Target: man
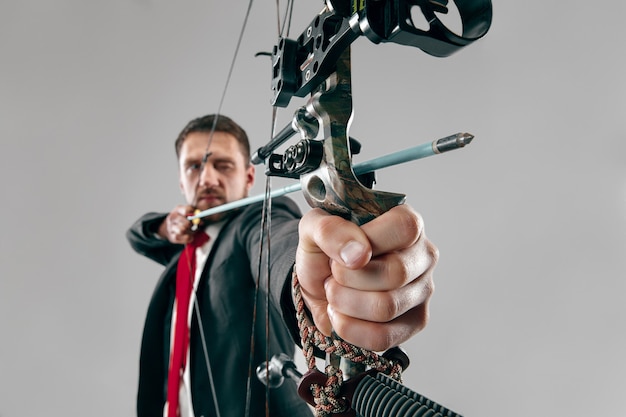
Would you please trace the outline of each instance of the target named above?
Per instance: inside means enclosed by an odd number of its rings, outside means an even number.
[[[197,249],[189,249],[200,236],[186,217],[195,209],[202,210],[246,197],[253,184],[255,168],[249,164],[249,146],[247,134],[228,117],[210,115],[193,120],[183,129],[176,142],[181,190],[188,204],[177,206],[168,214],[149,213],[140,218],[127,232],[128,241],[137,252],[166,266],[149,304],[142,342],[137,410],[139,417],[214,416],[218,408],[221,416],[244,417],[247,403],[253,416],[263,414],[265,407],[265,388],[254,376],[248,383],[248,368],[251,360],[253,369],[271,355],[282,353],[293,355],[296,330],[290,280],[294,262],[305,302],[317,327],[327,335],[332,330],[349,342],[378,352],[403,342],[425,326],[428,318],[428,302],[433,289],[432,273],[438,258],[437,248],[424,236],[421,217],[408,206],[400,206],[361,227],[318,209],[312,210],[301,219],[297,205],[287,198],[275,199],[273,203],[269,295],[269,307],[264,295],[255,298],[255,284],[258,279],[260,292],[266,293],[266,276],[258,273],[261,207],[258,203],[233,212],[206,217],[200,229],[208,234],[209,240]],[[288,417],[310,415],[309,409],[297,395],[293,381],[287,381],[279,388],[270,390],[270,415]],[[180,263],[181,251],[187,256],[196,253],[197,271],[190,272],[195,290],[188,307],[182,302],[180,271],[188,261]],[[184,345],[182,366],[175,361],[177,346]],[[270,332],[267,353],[265,312],[269,311]],[[184,323],[185,338],[177,338],[178,324]],[[255,302],[259,318],[253,323]]]

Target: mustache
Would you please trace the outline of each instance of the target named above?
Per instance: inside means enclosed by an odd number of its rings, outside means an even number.
[[[198,199],[206,197],[212,197],[223,198],[224,196],[223,192],[219,190],[214,188],[209,188],[211,189],[202,189],[198,190],[198,192],[196,196],[196,199]]]

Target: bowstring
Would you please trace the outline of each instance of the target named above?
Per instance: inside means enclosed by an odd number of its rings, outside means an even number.
[[[199,171],[201,175],[210,156],[210,148],[219,118],[232,76],[234,68],[250,14],[251,9],[254,1],[250,0],[246,12],[238,38],[224,86],[213,122]],[[193,296],[193,308],[197,319],[203,354],[210,386],[216,417],[221,417],[215,386],[205,333],[197,296],[197,289],[192,286]],[[201,176],[199,175],[195,185],[194,197],[191,206],[196,207]],[[192,284],[196,277],[190,277]]]
[[[264,201],[262,219],[260,255],[258,277],[260,278],[263,250],[264,234],[268,245],[266,253],[267,296],[266,303],[266,362],[269,363],[269,261],[270,257],[269,242],[269,232],[271,228],[271,183],[269,175],[266,181],[266,195]],[[219,118],[232,76],[254,0],[250,0],[246,12],[224,86],[213,122],[199,171],[203,171],[210,155],[210,148]],[[203,353],[212,395],[216,416],[220,417],[219,407],[205,333],[197,296],[197,288],[192,287],[194,292],[193,307],[197,318]],[[291,23],[293,7],[293,0],[289,0],[287,4],[287,10],[281,27],[279,12],[279,0],[276,0],[277,17],[279,37],[285,33],[285,27],[288,34]],[[256,321],[256,309],[258,294],[258,287],[255,291],[255,301],[253,315],[250,361],[252,365],[254,353],[254,329]],[[247,384],[246,403],[246,416],[249,416],[249,409],[251,393],[250,387],[252,375],[250,366]],[[276,107],[273,107],[271,137],[275,135],[277,115]],[[200,180],[200,175],[196,183],[192,206],[196,207]],[[269,417],[269,387],[266,391],[266,416]],[[193,283],[194,277],[190,277]]]
[[[218,121],[232,76],[239,51],[247,25],[251,10],[254,0],[250,0],[246,12],[238,38],[234,53],[233,54],[222,93],[220,98],[211,129],[200,168],[200,172],[202,172],[207,162],[209,154],[210,146],[211,145]],[[197,201],[197,192],[199,187],[200,177],[199,176],[196,184],[193,204],[194,208]]]

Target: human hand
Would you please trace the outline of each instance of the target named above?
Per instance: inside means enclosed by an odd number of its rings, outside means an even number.
[[[423,221],[420,215],[407,205],[400,205],[360,227],[351,222],[329,214],[320,209],[311,210],[302,218],[299,228],[299,243],[296,256],[296,270],[300,284],[303,298],[318,329],[327,336],[333,331],[347,342],[374,351],[382,351],[402,343],[424,328],[428,320],[428,303],[434,289],[432,274],[438,260],[438,248],[425,236]]]
[[[181,244],[186,244],[190,242],[194,236],[194,232],[192,229],[192,224],[186,217],[194,213],[194,207],[187,205],[177,205],[166,217],[159,227],[158,233],[162,238],[166,239],[172,243]]]

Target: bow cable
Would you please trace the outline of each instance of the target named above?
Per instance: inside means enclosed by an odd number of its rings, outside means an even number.
[[[250,351],[247,381],[246,396],[245,417],[251,417],[251,389],[252,379],[256,376],[254,363],[255,343],[255,331],[257,320],[257,307],[259,298],[261,275],[265,274],[266,281],[265,296],[265,362],[266,370],[265,393],[265,416],[270,417],[270,395],[268,366],[270,361],[270,313],[269,309],[270,303],[270,263],[271,253],[270,246],[272,201],[271,192],[271,177],[266,175],[265,192],[262,211],[257,278],[255,285],[255,290],[252,321],[250,343]],[[293,6],[293,0],[288,0],[284,19],[281,25],[279,0],[276,0],[277,24],[278,37],[282,37],[287,27],[287,33],[291,25]],[[277,108],[273,105],[272,110],[270,137],[274,137],[276,131],[277,115]],[[265,254],[265,268],[263,272],[263,262]]]

